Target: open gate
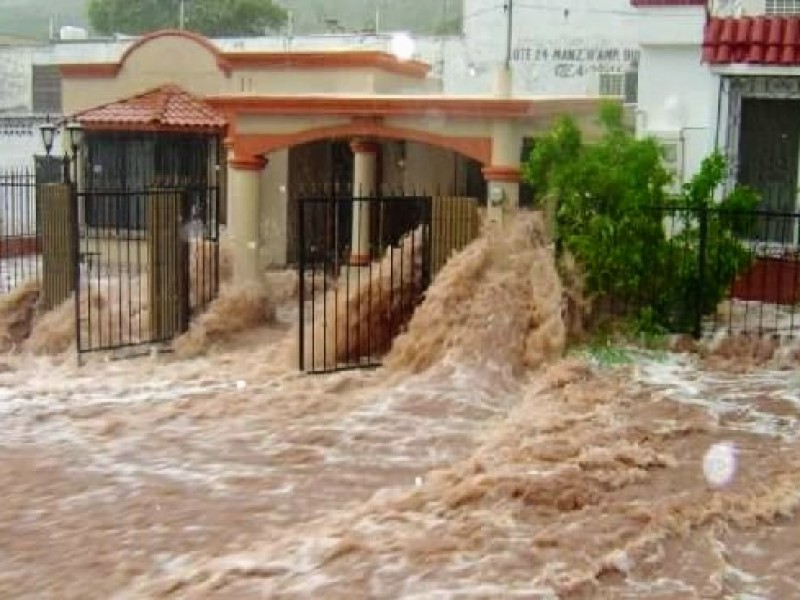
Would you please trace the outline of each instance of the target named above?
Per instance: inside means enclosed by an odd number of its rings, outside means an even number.
[[[298,198],[297,252],[300,280],[299,364],[301,369],[312,374],[352,368],[377,366],[395,337],[406,325],[432,279],[454,252],[461,250],[479,234],[480,210],[477,199],[468,197],[394,196],[357,197],[332,193],[304,195]]]
[[[352,368],[377,366],[394,338],[406,324],[430,282],[431,266],[431,198],[427,196],[384,196],[366,197],[331,194],[301,196],[298,200],[298,262],[300,278],[300,295],[299,362],[301,370],[316,373]]]

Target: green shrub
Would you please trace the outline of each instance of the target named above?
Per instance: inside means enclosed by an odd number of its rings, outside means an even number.
[[[755,219],[746,212],[754,210],[758,197],[750,190],[738,187],[716,204],[714,196],[725,176],[725,159],[717,152],[706,158],[697,174],[673,197],[665,191],[671,178],[663,166],[661,150],[655,139],[637,139],[624,129],[621,106],[608,103],[601,112],[602,137],[596,143],[586,144],[575,122],[563,117],[537,144],[523,168],[524,177],[545,192],[537,201],[549,207],[559,246],[568,249],[584,267],[586,291],[594,295],[631,303],[638,308],[631,316],[649,331],[687,331],[697,323],[697,314],[706,314],[716,307],[736,275],[749,265],[749,253],[738,239],[754,229]],[[679,224],[678,229],[667,234],[665,219]]]

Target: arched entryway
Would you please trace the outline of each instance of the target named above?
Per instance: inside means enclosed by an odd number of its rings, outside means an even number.
[[[265,207],[264,216],[274,219],[276,215],[275,204],[285,204],[286,239],[285,262],[291,265],[297,263],[297,234],[298,198],[312,194],[333,193],[367,196],[415,195],[472,197],[482,201],[486,195],[481,163],[470,157],[448,149],[417,141],[377,138],[369,140],[375,147],[373,187],[367,190],[354,179],[356,152],[351,138],[331,138],[300,144],[274,154],[280,163],[285,166],[285,182],[279,182],[280,174],[272,173],[263,189],[262,200]],[[374,214],[370,219],[373,225],[370,229],[371,237],[391,227],[391,223],[380,222]],[[353,217],[349,213],[337,216],[342,224]],[[285,190],[285,202],[276,196]],[[349,206],[342,204],[342,211],[350,211]],[[272,257],[279,257],[280,253],[273,250]],[[343,230],[342,240],[350,235]]]

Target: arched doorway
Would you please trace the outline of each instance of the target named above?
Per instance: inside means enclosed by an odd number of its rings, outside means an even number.
[[[376,157],[374,194],[380,196],[448,196],[471,197],[483,205],[486,197],[486,183],[481,172],[482,164],[475,159],[450,149],[418,141],[378,138],[373,140],[379,147]],[[329,138],[296,145],[288,149],[286,184],[286,255],[288,264],[297,264],[298,198],[319,193],[333,193],[357,196],[365,194],[353,180],[354,156],[350,138]],[[390,217],[372,214],[372,237],[381,232],[386,239],[397,239],[403,227],[403,216],[399,212]],[[348,244],[351,205],[344,203],[337,218],[341,225],[338,239],[344,244]]]

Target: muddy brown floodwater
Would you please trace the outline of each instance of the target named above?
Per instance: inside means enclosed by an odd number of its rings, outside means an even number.
[[[279,311],[280,318],[196,359],[146,357],[122,362],[94,361],[80,369],[63,357],[8,356],[0,369],[0,487],[0,598],[72,599],[143,598],[800,598],[800,451],[800,376],[794,371],[751,370],[745,375],[709,370],[686,356],[635,354],[633,363],[609,369],[584,358],[558,359],[565,333],[558,321],[560,288],[535,220],[473,246],[450,262],[382,369],[314,377],[299,376],[289,365],[295,336],[291,311]]]

